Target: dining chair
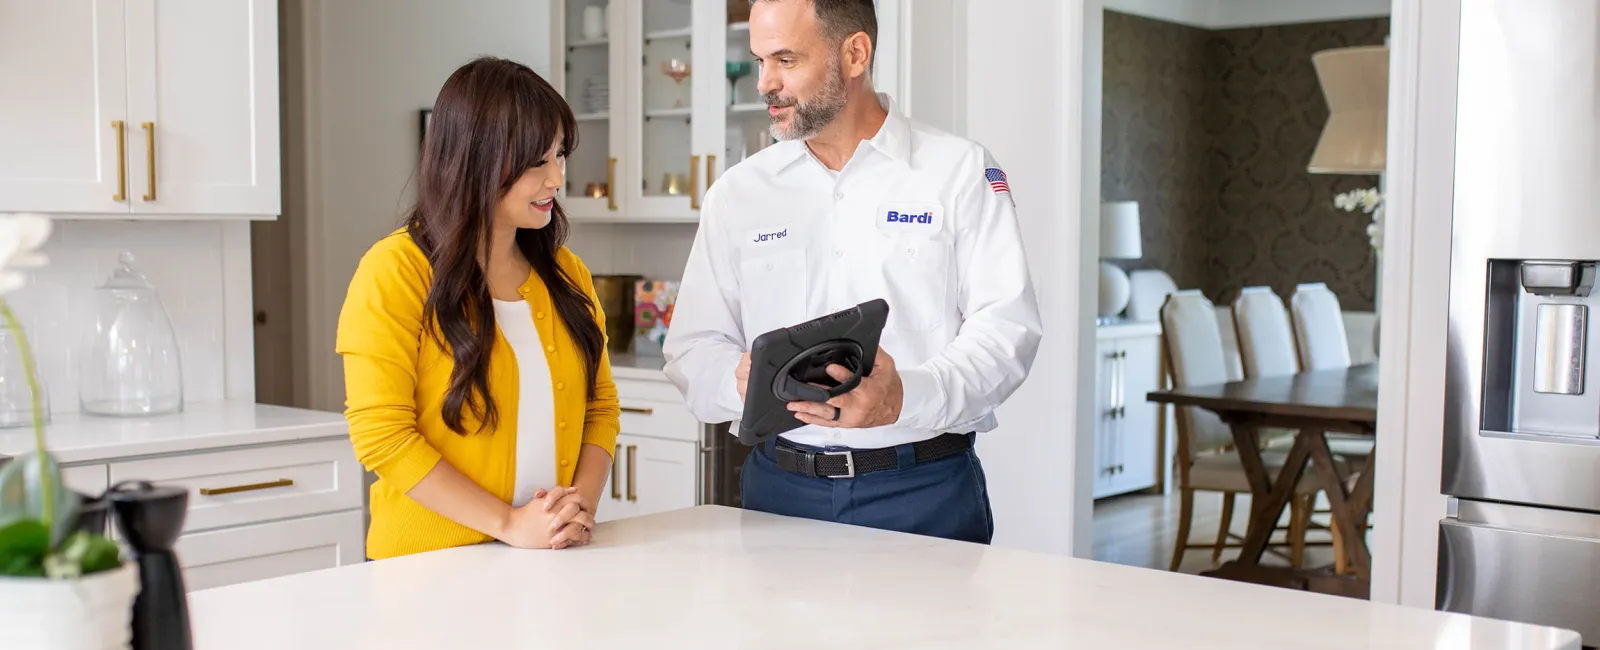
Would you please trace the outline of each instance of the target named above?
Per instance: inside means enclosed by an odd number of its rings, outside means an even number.
[[[1213,563],[1219,558],[1223,549],[1240,545],[1229,542],[1232,515],[1236,494],[1250,494],[1250,486],[1230,428],[1213,412],[1196,407],[1179,407],[1177,411],[1177,478],[1180,495],[1179,527],[1169,570],[1178,571],[1186,550],[1211,547]],[[1215,307],[1199,290],[1184,290],[1170,294],[1161,309],[1164,366],[1169,384],[1176,388],[1229,382]],[[1195,492],[1219,492],[1223,498],[1221,520],[1216,539],[1211,543],[1193,545],[1189,542]],[[1291,549],[1291,561],[1297,564],[1305,543],[1304,517],[1297,510],[1306,500],[1297,498],[1291,500],[1291,515],[1286,540]],[[1285,463],[1287,451],[1269,450],[1262,453],[1268,472],[1275,476]],[[1296,488],[1299,495],[1316,495],[1313,466],[1304,470],[1312,474]]]
[[[1328,369],[1306,364],[1307,343],[1300,335],[1303,329],[1295,326],[1284,303],[1268,286],[1244,287],[1232,307],[1246,379],[1290,375],[1306,370]],[[1374,437],[1329,431],[1325,437],[1332,455],[1347,462],[1355,475],[1365,470],[1375,444]],[[1327,312],[1326,299],[1333,299],[1333,312],[1318,315],[1342,330],[1336,299],[1323,283],[1316,283],[1326,295],[1303,301],[1309,305],[1320,302],[1322,312]],[[1263,433],[1265,449],[1288,449],[1294,442],[1293,432],[1274,430]],[[1297,496],[1296,500],[1305,499],[1291,512],[1304,519],[1299,525],[1303,528],[1311,527],[1311,515],[1318,512],[1314,494]],[[1344,367],[1348,367],[1348,348],[1341,330],[1329,341],[1318,341],[1313,344],[1325,347],[1336,347],[1345,351]],[[1335,570],[1344,568],[1342,545],[1336,530],[1329,526],[1338,550]],[[1307,296],[1316,295],[1316,287],[1307,288]]]
[[[1298,284],[1290,300],[1290,309],[1294,338],[1298,345],[1298,354],[1301,367],[1310,370],[1348,368],[1351,364],[1351,355],[1341,307],[1337,296],[1323,282]]]
[[[1244,379],[1243,370],[1231,306],[1218,306],[1214,308],[1218,326],[1223,343],[1224,362],[1226,366],[1228,381],[1238,381]]]

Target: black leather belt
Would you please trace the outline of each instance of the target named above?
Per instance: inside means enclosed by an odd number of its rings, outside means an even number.
[[[781,469],[808,477],[835,478],[850,478],[864,474],[899,468],[898,454],[895,447],[867,450],[811,451],[795,447],[779,438],[774,449],[774,460]],[[912,443],[916,464],[922,464],[966,452],[973,444],[973,434],[946,433],[931,439]]]

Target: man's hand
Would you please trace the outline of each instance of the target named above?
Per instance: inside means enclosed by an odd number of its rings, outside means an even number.
[[[750,354],[747,350],[743,355],[739,364],[736,369],[735,374],[737,387],[741,402],[745,400],[747,391],[747,385],[751,368],[751,359]]]
[[[811,402],[792,402],[787,405],[799,420],[807,424],[833,428],[868,428],[894,424],[899,419],[903,403],[903,385],[892,357],[879,347],[871,374],[863,378],[856,388],[823,404]],[[833,364],[827,368],[827,373],[837,381],[845,381],[853,374],[841,365]]]

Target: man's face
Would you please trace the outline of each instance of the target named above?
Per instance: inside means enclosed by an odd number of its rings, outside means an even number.
[[[768,102],[772,136],[779,140],[809,139],[824,130],[845,107],[846,95],[838,47],[824,38],[810,0],[757,1],[752,8],[750,24],[751,51],[759,68],[758,90]]]

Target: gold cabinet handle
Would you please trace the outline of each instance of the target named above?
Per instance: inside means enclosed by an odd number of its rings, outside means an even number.
[[[636,459],[637,445],[629,445],[626,447],[627,463],[627,500],[632,501],[637,501],[636,484],[635,486],[636,474]]]
[[[621,476],[619,475],[622,463],[613,459],[611,482],[611,497],[615,500],[622,498],[621,489]]]
[[[608,210],[615,211],[618,209],[616,200],[616,196],[619,189],[616,183],[616,167],[618,159],[614,157],[608,159],[607,184],[607,192]]]
[[[700,205],[699,196],[697,187],[699,182],[699,171],[700,155],[691,155],[691,161],[689,186],[690,192],[691,208],[695,210],[700,210]]]
[[[635,407],[621,406],[620,411],[628,413],[634,413],[648,415],[653,414],[653,408],[645,407]]]
[[[708,191],[715,179],[715,163],[717,156],[715,155],[706,155],[706,187]]]
[[[203,488],[199,490],[200,494],[207,496],[211,496],[261,490],[282,487],[294,486],[293,479],[279,479],[274,481],[260,483],[217,488]]]
[[[113,197],[114,201],[126,201],[127,172],[126,151],[125,122],[121,120],[115,120],[110,122],[116,133],[117,156],[118,164],[118,190]]]
[[[143,200],[147,202],[156,201],[157,185],[155,130],[153,122],[143,122],[141,126],[145,132],[147,149],[147,166],[148,192],[143,196]]]

